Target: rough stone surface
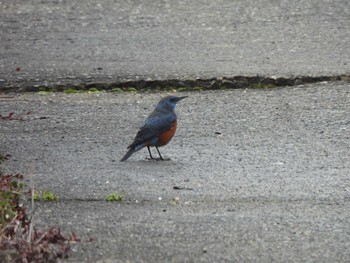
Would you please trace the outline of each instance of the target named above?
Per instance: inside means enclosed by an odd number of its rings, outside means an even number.
[[[244,75],[249,76],[261,75],[266,76],[316,76],[350,74],[350,0],[321,0],[281,1],[261,0],[233,1],[229,0],[173,1],[168,0],[124,1],[104,0],[100,1],[86,0],[57,1],[39,0],[28,1],[12,0],[2,0],[0,4],[0,77],[6,81],[0,83],[0,87],[28,85],[35,85],[39,86],[86,82],[114,82],[130,79],[189,79]]]
[[[49,189],[61,197],[61,202],[38,203],[35,220],[38,226],[60,225],[64,231],[72,230],[85,239],[93,237],[96,241],[77,244],[71,257],[71,261],[132,262],[315,262],[345,262],[349,261],[350,229],[350,178],[350,129],[350,85],[344,81],[274,89],[243,89],[227,91],[181,93],[190,97],[178,104],[178,132],[169,145],[160,149],[163,155],[172,161],[149,161],[147,150],[142,150],[123,163],[119,162],[139,126],[163,94],[130,94],[126,93],[70,94],[55,93],[44,96],[33,94],[18,94],[11,98],[1,99],[1,112],[33,113],[24,117],[25,121],[0,121],[0,143],[2,152],[11,154],[12,158],[6,162],[5,171],[20,172],[32,177],[37,189]],[[105,196],[113,192],[125,193],[125,201],[121,203],[106,203]]]

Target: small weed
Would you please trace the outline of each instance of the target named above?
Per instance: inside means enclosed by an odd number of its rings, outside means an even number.
[[[23,175],[18,174],[14,175],[1,175],[0,180],[0,262],[60,262],[68,257],[68,255],[71,250],[70,245],[79,242],[80,238],[73,232],[69,235],[64,235],[58,227],[50,227],[47,231],[43,231],[35,227],[33,222],[26,212],[26,207],[20,201],[26,192],[24,188]],[[52,197],[51,192],[46,192],[45,197],[51,199]]]
[[[1,185],[0,192],[0,230],[4,224],[12,221],[18,214],[17,206],[18,206],[21,193],[23,190],[24,184],[19,181],[23,179],[23,175],[19,174],[13,175],[1,175],[0,178],[0,187]]]
[[[109,202],[120,202],[124,200],[124,194],[120,194],[115,192],[111,194],[110,194],[105,197],[105,200]]]
[[[50,191],[46,190],[42,190],[44,191],[39,191],[34,193],[34,201],[46,201],[44,202],[58,201],[60,197],[54,194]]]

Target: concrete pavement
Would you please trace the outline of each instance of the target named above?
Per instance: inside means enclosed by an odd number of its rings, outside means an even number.
[[[57,224],[67,231],[73,230],[85,238],[94,237],[97,241],[79,244],[70,260],[77,261],[86,260],[108,262],[165,262],[231,261],[279,262],[332,261],[345,262],[349,259],[348,246],[350,240],[349,217],[349,154],[350,150],[349,117],[350,87],[348,83],[319,83],[291,88],[257,89],[188,93],[189,98],[178,105],[179,129],[173,141],[161,150],[164,157],[170,157],[171,161],[159,162],[146,160],[148,154],[146,150],[137,153],[125,163],[119,162],[138,127],[163,94],[131,94],[127,93],[71,94],[54,93],[49,95],[21,94],[3,104],[3,111],[34,112],[21,122],[1,122],[1,150],[14,156],[6,164],[8,170],[33,176],[37,189],[49,189],[62,198],[60,202],[38,204],[36,223],[41,226]],[[105,196],[113,192],[125,193],[125,201],[121,203],[106,203]]]
[[[2,0],[0,4],[0,87],[20,87],[27,86],[64,85],[83,82],[118,82],[127,80],[150,79],[187,79],[259,75],[268,76],[317,76],[350,74],[350,3],[346,0],[329,1],[325,0],[289,1],[210,1],[206,0],[196,1],[114,1],[110,0],[96,1],[44,1],[38,0],[24,1]]]
[[[93,237],[95,242],[82,242],[76,246],[69,260],[75,262],[348,262],[350,237],[349,187],[349,115],[350,87],[348,82],[322,82],[313,84],[271,89],[246,89],[184,93],[190,97],[178,105],[179,129],[173,141],[161,151],[171,162],[147,162],[147,151],[141,151],[124,163],[118,162],[139,126],[164,93],[114,93],[70,94],[54,93],[43,96],[33,93],[12,94],[13,98],[0,98],[1,114],[32,112],[24,121],[0,121],[0,152],[13,155],[5,164],[4,171],[21,173],[33,177],[37,189],[49,189],[61,197],[61,201],[52,203],[38,203],[35,219],[38,226],[46,227],[58,224],[65,231],[74,231],[85,239]],[[279,77],[310,76],[314,77],[349,75],[350,9],[348,1],[179,1],[47,1],[6,1],[0,1],[0,89],[18,90],[22,88],[83,83],[114,83],[122,81],[184,79],[245,76]],[[106,203],[105,196],[115,191],[124,193],[125,201],[121,203]]]

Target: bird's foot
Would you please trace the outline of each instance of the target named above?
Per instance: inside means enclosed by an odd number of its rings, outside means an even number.
[[[146,158],[147,160],[156,161],[169,161],[172,159],[168,158]]]

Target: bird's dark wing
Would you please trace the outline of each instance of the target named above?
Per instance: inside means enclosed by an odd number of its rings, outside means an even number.
[[[146,120],[144,124],[139,130],[132,144],[127,147],[130,148],[143,143],[150,141],[164,132],[168,130],[172,127],[172,123],[176,120],[176,116],[173,112],[171,113],[163,113],[155,111],[146,119]]]

